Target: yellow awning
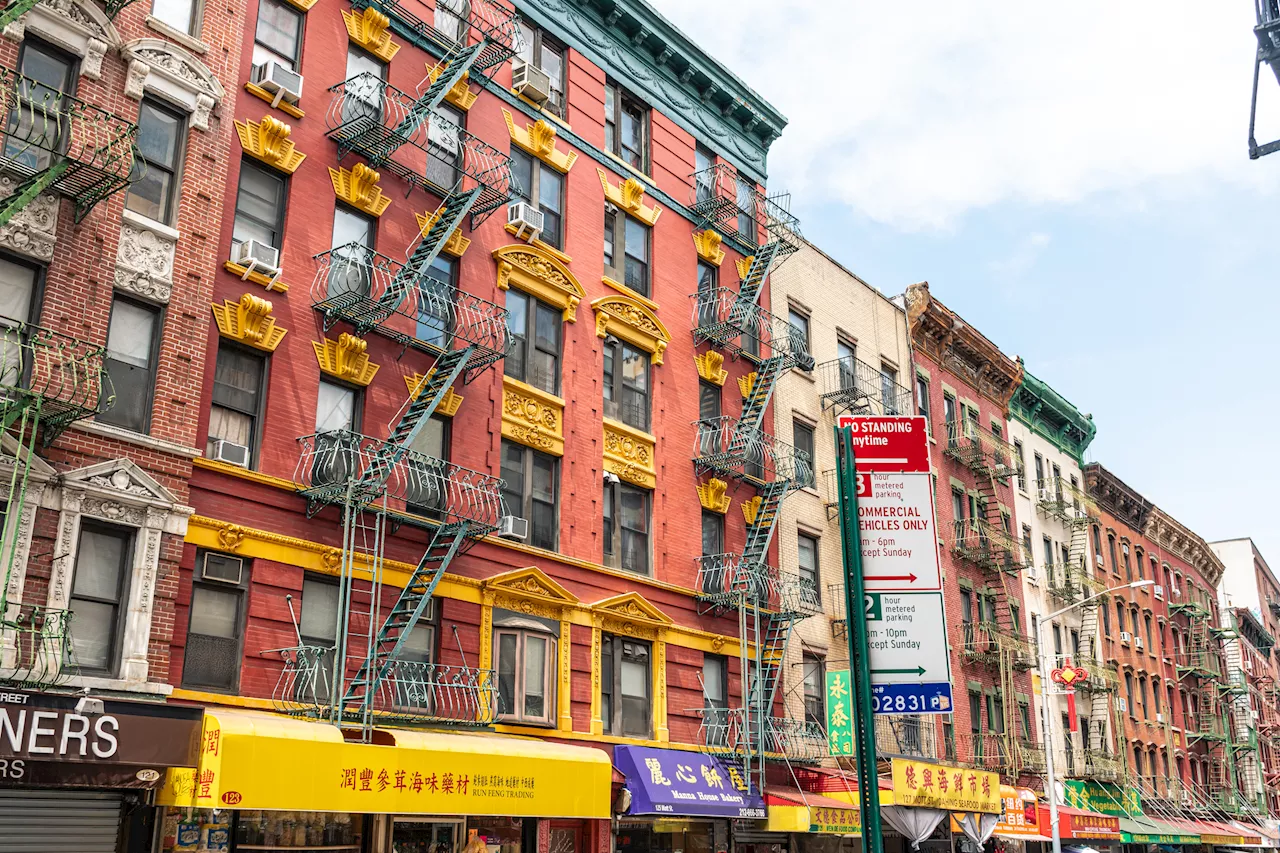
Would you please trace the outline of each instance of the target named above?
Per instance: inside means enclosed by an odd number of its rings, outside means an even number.
[[[609,818],[612,765],[606,752],[593,748],[478,733],[448,733],[376,729],[373,743],[346,742],[337,727],[259,712],[222,709],[206,709],[199,769],[171,769],[157,798],[160,805],[369,813],[597,818]]]

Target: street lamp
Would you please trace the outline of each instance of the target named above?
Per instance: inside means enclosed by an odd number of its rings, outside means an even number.
[[[1121,590],[1139,588],[1154,585],[1154,579],[1146,579],[1101,591],[1040,618],[1037,624],[1036,637],[1042,694],[1042,739],[1046,761],[1045,790],[1049,803],[1052,845],[1052,853],[1061,853],[1061,842],[1058,809],[1056,799],[1056,786],[1051,734],[1052,714],[1048,701],[1048,675],[1051,670],[1047,663],[1046,646],[1044,638],[1044,625],[1061,615],[1108,594]]]

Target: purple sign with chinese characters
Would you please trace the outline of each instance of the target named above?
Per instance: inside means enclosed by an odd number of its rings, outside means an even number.
[[[765,804],[759,792],[751,789],[748,779],[740,766],[707,754],[647,747],[619,746],[613,751],[616,768],[626,776],[626,786],[631,793],[632,800],[628,813],[763,819],[766,815]]]

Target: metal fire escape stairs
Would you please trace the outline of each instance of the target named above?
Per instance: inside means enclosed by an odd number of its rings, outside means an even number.
[[[1259,145],[1255,137],[1259,85],[1263,65],[1268,65],[1280,83],[1280,3],[1275,0],[1255,0],[1256,23],[1254,31],[1258,44],[1255,60],[1248,141],[1250,159],[1256,159],[1280,150],[1280,139]]]

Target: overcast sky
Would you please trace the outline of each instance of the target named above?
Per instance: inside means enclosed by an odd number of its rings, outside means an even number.
[[[1280,504],[1275,476],[1280,425],[1280,153],[1251,163],[1246,144],[1254,42],[1252,0],[1038,3],[968,0],[964,3],[788,0],[651,0],[660,11],[781,110],[791,122],[770,153],[771,190],[789,189],[805,235],[882,291],[895,295],[913,281],[928,280],[933,293],[1094,418],[1100,431],[1088,454],[1208,540],[1252,536],[1280,574]],[[1280,138],[1280,83],[1264,68],[1258,140]]]

